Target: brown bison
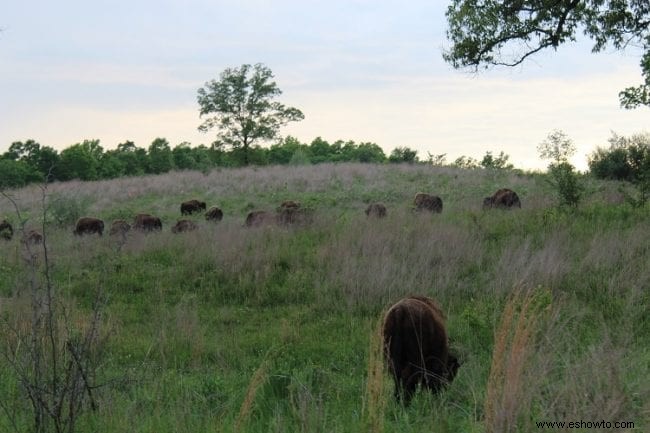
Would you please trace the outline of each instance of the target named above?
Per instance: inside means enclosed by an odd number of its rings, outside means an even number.
[[[191,215],[192,213],[204,211],[206,210],[206,203],[198,200],[189,200],[181,203],[181,215]]]
[[[73,233],[78,236],[97,233],[101,236],[103,235],[104,226],[104,222],[100,219],[89,217],[82,217],[77,221],[75,229]]]
[[[274,224],[276,221],[276,216],[270,212],[264,211],[251,211],[247,216],[245,223],[245,227],[255,227],[265,225]]]
[[[162,231],[162,223],[160,218],[153,216],[149,214],[137,214],[134,220],[134,223],[132,227],[137,230],[144,231]]]
[[[392,306],[386,313],[383,324],[384,357],[395,382],[395,397],[405,404],[409,403],[418,385],[426,388],[435,394],[454,379],[460,365],[456,357],[449,353],[449,343],[444,321],[444,315],[433,299],[422,296],[412,296],[403,299]]]
[[[298,209],[301,207],[300,203],[292,200],[284,200],[280,205],[280,210],[287,209]]]
[[[365,213],[367,217],[371,217],[382,218],[386,216],[387,212],[387,210],[384,204],[380,203],[372,203],[366,208]]]
[[[313,219],[312,209],[301,208],[300,203],[289,200],[281,203],[281,204],[277,211],[277,222],[282,225],[294,225],[309,224]]]
[[[185,219],[180,219],[182,220],[178,220],[176,224],[171,229],[172,233],[179,233],[193,231],[199,228],[198,227],[193,221]]]
[[[209,221],[213,221],[217,222],[222,220],[223,218],[223,213],[221,209],[215,206],[213,206],[207,211],[205,215],[205,219]]]
[[[13,239],[12,238],[14,233],[13,228],[9,222],[3,219],[0,223],[0,239],[9,240]]]
[[[489,209],[493,208],[504,209],[510,209],[516,207],[521,208],[521,203],[519,198],[517,194],[513,191],[509,189],[505,188],[504,189],[500,189],[493,194],[492,196],[484,198],[483,203],[483,209]]]
[[[426,211],[438,213],[441,213],[443,208],[443,203],[440,197],[424,193],[418,192],[415,196],[414,200],[415,210],[420,211]]]
[[[117,219],[112,222],[111,228],[109,234],[112,236],[116,235],[120,235],[125,236],[127,232],[129,232],[131,228],[131,226],[129,223],[122,219]]]
[[[26,244],[41,244],[43,241],[43,235],[39,232],[36,230],[30,230],[26,232],[25,233],[23,237],[23,242]]]

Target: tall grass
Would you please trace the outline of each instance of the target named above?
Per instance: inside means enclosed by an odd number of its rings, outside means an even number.
[[[63,297],[83,315],[91,310],[94,289],[101,286],[107,297],[105,317],[112,332],[101,358],[107,377],[126,378],[97,390],[98,411],[81,418],[79,428],[97,432],[296,431],[482,432],[489,428],[523,432],[536,419],[562,420],[599,414],[636,421],[641,430],[648,427],[650,322],[649,209],[635,209],[609,198],[617,186],[604,182],[592,182],[581,208],[569,213],[555,209],[543,176],[408,165],[332,165],[227,169],[203,173],[185,172],[110,181],[61,183],[49,186],[56,196],[78,201],[89,214],[108,220],[147,211],[163,218],[163,232],[149,235],[130,233],[125,242],[105,236],[73,237],[72,224],[48,227],[48,248],[53,265],[52,277]],[[389,302],[412,292],[432,296],[444,306],[452,347],[464,361],[455,380],[446,391],[435,397],[420,393],[406,410],[389,395],[375,326]],[[11,323],[19,319],[23,287],[22,246],[17,239],[0,244],[0,314]],[[273,210],[287,198],[314,209],[314,221],[308,226],[244,228],[244,218],[251,209]],[[174,235],[169,228],[180,216],[180,201],[198,197],[225,210],[224,221],[211,225],[199,215],[190,217],[200,226],[196,232]],[[502,186],[516,190],[522,201],[522,210],[481,212],[482,199]],[[29,187],[11,192],[32,229],[40,224],[39,191]],[[411,213],[413,196],[419,191],[441,195],[445,205],[441,215]],[[0,394],[20,398],[20,388],[0,358]],[[381,200],[388,206],[388,217],[378,220],[364,217],[366,203]],[[529,293],[511,297],[514,287],[545,288]],[[7,417],[0,412],[0,431],[13,431]],[[0,199],[0,216],[12,216],[10,204]],[[6,335],[0,335],[0,347],[12,344]],[[550,313],[538,309],[539,305],[552,305]]]

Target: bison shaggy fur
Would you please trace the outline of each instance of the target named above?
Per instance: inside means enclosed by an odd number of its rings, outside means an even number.
[[[248,214],[245,221],[245,227],[256,227],[258,226],[274,224],[277,220],[275,215],[271,213],[266,211],[261,210],[259,211],[253,211]]]
[[[367,217],[369,217],[382,218],[386,216],[387,212],[386,206],[384,204],[380,203],[372,203],[366,208],[365,213]]]
[[[427,211],[437,213],[441,213],[443,208],[443,203],[440,197],[429,194],[419,192],[415,196],[414,201],[415,209],[418,211]]]
[[[181,204],[181,215],[191,215],[192,213],[204,211],[206,210],[206,203],[198,200],[192,200],[186,201]]]
[[[127,234],[126,233],[130,231],[131,227],[129,223],[122,219],[117,219],[112,222],[111,227],[109,234],[112,236],[114,235],[118,235],[118,234],[123,236]]]
[[[178,220],[176,224],[172,227],[171,231],[174,233],[180,233],[192,231],[196,230],[199,227],[193,221],[185,219],[180,219],[182,220]]]
[[[444,315],[440,308],[433,299],[423,296],[412,296],[400,300],[389,309],[385,315],[382,329],[385,359],[395,383],[395,397],[405,404],[409,403],[418,385],[436,393],[453,380],[460,365],[456,357],[450,354]]]
[[[489,209],[493,208],[504,209],[511,209],[515,207],[521,208],[521,203],[519,198],[515,191],[505,188],[504,189],[500,189],[493,194],[492,196],[484,198],[483,205],[483,209]]]
[[[299,202],[289,200],[282,202],[277,211],[277,222],[282,225],[302,225],[311,223],[313,219],[313,213],[311,209],[302,208]]]
[[[217,222],[222,220],[223,218],[223,212],[219,207],[213,206],[207,211],[205,215],[205,219],[209,221],[213,221]]]
[[[101,219],[90,217],[81,217],[77,222],[73,233],[78,236],[89,234],[99,234],[101,237],[103,234],[104,227],[104,223]]]
[[[134,220],[133,228],[137,230],[144,231],[162,231],[162,223],[160,218],[153,216],[149,214],[137,214]]]
[[[12,225],[7,221],[3,219],[0,223],[0,239],[9,240],[13,239],[12,238],[14,233]]]

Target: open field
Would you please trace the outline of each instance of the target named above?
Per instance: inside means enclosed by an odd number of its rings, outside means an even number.
[[[535,431],[534,421],[634,421],[637,432],[650,429],[650,208],[634,209],[624,203],[615,183],[589,181],[584,202],[576,212],[559,211],[543,175],[406,165],[327,164],[315,166],[251,168],[179,173],[95,182],[72,182],[48,185],[49,212],[46,238],[55,292],[67,306],[72,326],[84,327],[97,289],[107,296],[101,331],[106,340],[98,370],[97,411],[86,410],[77,423],[79,432],[357,432],[468,432]],[[386,306],[412,292],[435,297],[446,312],[451,345],[463,362],[455,381],[440,396],[418,395],[406,410],[393,402],[392,383],[377,357],[377,324]],[[29,320],[29,267],[17,235],[11,242],[0,242],[0,311],[3,323],[0,348],[6,355],[14,345],[9,328],[22,329]],[[163,219],[163,232],[149,235],[131,233],[123,244],[116,239],[72,236],[75,212],[109,221],[147,211]],[[6,403],[0,413],[0,432],[27,431],[31,420],[30,407],[5,357],[0,357],[0,393]],[[254,209],[271,210],[288,198],[314,209],[314,223],[304,227],[243,228],[246,213]],[[224,220],[216,226],[195,215],[199,231],[174,235],[169,230],[180,216],[179,202],[196,197],[224,209]],[[33,186],[11,192],[30,228],[41,228],[41,189]],[[512,211],[481,211],[482,199],[502,186],[518,191],[523,209]],[[440,195],[445,205],[442,214],[415,214],[410,210],[414,194],[419,191]],[[383,201],[388,209],[387,219],[367,220],[362,210],[372,201]],[[0,196],[0,216],[18,221],[10,201]],[[42,247],[35,261],[42,268]]]

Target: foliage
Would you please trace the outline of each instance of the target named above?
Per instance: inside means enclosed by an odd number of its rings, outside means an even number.
[[[506,169],[512,169],[514,166],[510,163],[508,161],[510,157],[502,151],[495,157],[491,151],[488,151],[483,157],[480,164],[483,168],[490,169],[499,169],[497,170]]]
[[[302,120],[305,116],[299,109],[287,106],[272,100],[282,93],[273,79],[272,71],[267,67],[258,63],[253,66],[245,64],[238,68],[228,68],[221,73],[219,80],[211,80],[198,90],[198,100],[201,117],[207,117],[199,127],[200,131],[206,132],[216,127],[220,141],[229,146],[243,149],[243,161],[246,166],[249,162],[249,149],[255,142],[274,139],[278,135],[280,127],[289,122]]]
[[[630,137],[624,137],[613,133],[609,140],[609,148],[598,148],[589,156],[589,165],[590,171],[596,178],[605,179],[623,180],[632,183],[638,190],[638,198],[628,197],[633,204],[641,206],[645,204],[650,196],[650,134],[637,134]]]
[[[645,1],[631,0],[618,0],[606,2],[602,0],[571,0],[550,2],[546,0],[519,0],[500,2],[489,0],[452,0],[446,14],[448,25],[447,35],[453,46],[443,54],[444,59],[456,68],[469,67],[475,69],[497,65],[517,66],[530,56],[547,48],[557,49],[559,45],[576,40],[580,32],[594,41],[592,52],[602,52],[610,46],[618,50],[623,50],[629,46],[640,47],[643,51],[641,59],[641,71],[645,81],[638,86],[625,89],[619,95],[622,107],[633,108],[643,105],[650,105],[650,9]]]
[[[577,207],[584,191],[584,187],[580,179],[580,175],[576,172],[574,167],[568,160],[576,151],[575,147],[571,139],[562,131],[558,130],[553,130],[543,142],[538,145],[537,149],[541,158],[551,160],[548,169],[550,177],[549,182],[556,192],[560,206]]]
[[[420,161],[417,156],[417,151],[406,147],[398,147],[393,150],[387,160],[392,163],[412,163]]]

